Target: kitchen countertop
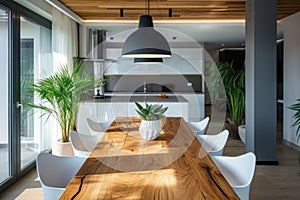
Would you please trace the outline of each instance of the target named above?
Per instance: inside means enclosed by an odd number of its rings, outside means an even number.
[[[139,92],[133,92],[127,91],[129,92],[123,91],[121,92],[105,92],[105,95],[110,96],[122,95],[139,96],[144,96],[142,95],[149,96],[155,96],[161,94],[166,94],[171,96],[183,94],[205,94],[202,92],[195,92],[189,91],[173,92],[145,92],[147,93]]]
[[[136,102],[134,101],[141,102],[175,102],[184,103],[188,103],[187,99],[186,99],[182,96],[178,95],[174,96],[168,96],[168,98],[162,98],[157,95],[158,96],[149,96],[142,95],[138,96],[105,96],[105,98],[101,99],[88,99],[84,101],[89,103],[93,102],[97,103],[112,102]]]

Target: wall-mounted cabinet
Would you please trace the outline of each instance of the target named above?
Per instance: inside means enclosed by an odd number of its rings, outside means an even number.
[[[163,63],[155,64],[137,64],[133,62],[133,59],[125,58],[121,57],[122,48],[107,48],[106,53],[107,59],[117,60],[119,62],[111,62],[106,64],[105,74],[203,74],[203,50],[200,48],[172,48],[172,58],[163,58]]]

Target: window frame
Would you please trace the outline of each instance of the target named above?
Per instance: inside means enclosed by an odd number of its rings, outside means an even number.
[[[8,28],[8,39],[9,37],[8,52],[9,57],[8,66],[9,66],[8,73],[9,78],[8,91],[9,105],[10,103],[9,112],[9,131],[8,135],[9,167],[10,174],[9,178],[4,181],[0,184],[0,194],[35,168],[35,163],[34,161],[22,170],[21,169],[21,156],[20,147],[21,143],[20,138],[20,119],[19,108],[16,107],[16,102],[20,102],[20,23],[21,17],[25,17],[27,20],[42,26],[52,31],[52,22],[29,9],[13,1],[9,0],[0,0],[0,8],[7,9],[9,13]]]

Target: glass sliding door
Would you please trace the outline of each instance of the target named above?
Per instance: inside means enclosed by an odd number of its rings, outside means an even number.
[[[33,92],[29,90],[30,84],[36,82],[41,78],[48,75],[52,72],[51,42],[51,30],[30,21],[24,17],[21,17],[20,26],[20,100],[21,104],[20,115],[20,141],[21,169],[33,162],[40,151],[47,149],[51,149],[51,134],[49,130],[46,126],[45,119],[41,117],[42,113],[40,111],[26,105],[27,102],[34,103],[38,103],[39,99],[35,96]]]
[[[9,134],[10,130],[9,129],[10,120],[9,119],[9,53],[8,55],[9,49],[9,28],[8,24],[9,20],[9,11],[4,9],[0,7],[0,42],[1,46],[0,51],[0,106],[0,152],[0,183],[1,183],[10,176],[10,153],[9,149],[10,145],[9,140],[10,142]]]
[[[29,90],[29,86],[44,77],[52,74],[53,70],[52,60],[51,21],[22,6],[14,1],[8,0],[0,0],[0,104],[0,193],[1,193],[33,169],[36,156],[41,151],[51,149],[51,140],[53,133],[53,127],[52,119],[46,122],[47,116],[41,117],[42,113],[27,106],[27,102],[41,103],[36,95]]]

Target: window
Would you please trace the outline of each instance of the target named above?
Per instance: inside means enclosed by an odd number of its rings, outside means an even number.
[[[31,82],[37,81],[44,76],[51,74],[53,70],[52,68],[51,23],[50,21],[36,14],[24,7],[11,0],[0,0],[0,42],[1,46],[0,51],[0,119],[0,193],[24,175],[34,167],[35,157],[40,151],[51,148],[51,129],[49,124],[45,122],[45,118],[41,117],[41,113],[35,111],[31,108],[27,106],[26,102],[39,101],[35,95],[27,89]]]
[[[0,128],[1,126],[0,135],[0,156],[1,160],[0,165],[0,182],[2,182],[10,176],[10,165],[9,160],[10,162],[9,155],[10,155],[9,150],[9,122],[10,124],[9,117],[9,61],[9,31],[8,27],[9,23],[9,11],[5,9],[0,7],[0,42],[1,46],[0,51],[0,94],[0,112],[1,110],[0,119]]]
[[[20,101],[23,107],[20,112],[20,131],[21,153],[21,168],[22,168],[34,161],[37,154],[41,151],[47,149],[51,149],[51,133],[44,127],[48,124],[45,124],[43,118],[39,117],[43,114],[38,111],[37,112],[32,108],[25,104],[27,102],[33,103],[40,100],[35,97],[33,92],[29,90],[30,84],[51,73],[52,69],[51,42],[51,30],[30,21],[25,17],[21,17],[20,28],[20,88],[21,86],[20,95]]]

